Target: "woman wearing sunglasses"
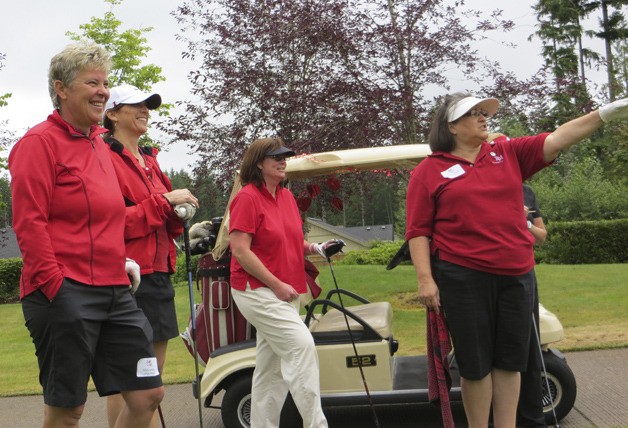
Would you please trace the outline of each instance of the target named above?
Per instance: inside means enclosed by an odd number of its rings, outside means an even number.
[[[534,277],[533,235],[529,233],[522,203],[523,198],[522,183],[538,171],[552,164],[560,153],[588,137],[606,122],[628,118],[628,99],[620,100],[564,124],[551,133],[511,139],[501,138],[488,143],[488,118],[497,112],[499,103],[495,98],[479,99],[463,92],[446,96],[434,117],[429,137],[432,154],[413,170],[407,193],[407,225],[406,234],[418,279],[419,299],[428,309],[438,312],[443,311],[452,339],[461,376],[462,399],[470,428],[487,426],[492,404],[494,425],[498,427],[515,427],[521,371],[526,369],[530,336]]]
[[[253,376],[251,396],[251,427],[278,427],[281,410],[288,392],[290,392],[307,428],[322,428],[328,426],[321,408],[318,359],[312,336],[299,315],[299,295],[306,292],[304,255],[322,254],[322,244],[311,244],[304,239],[301,216],[294,197],[283,185],[286,178],[286,157],[294,156],[294,152],[285,146],[278,137],[255,140],[246,151],[240,169],[240,179],[243,186],[230,205],[229,237],[232,254],[231,265],[231,286],[234,300],[244,316],[257,329],[256,366]]]

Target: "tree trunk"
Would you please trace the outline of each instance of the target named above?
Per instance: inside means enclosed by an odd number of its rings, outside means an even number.
[[[611,47],[611,43],[609,31],[610,30],[608,20],[608,9],[607,5],[606,0],[602,0],[601,3],[602,8],[603,24],[603,30],[605,35],[604,39],[605,43],[607,66],[608,85],[609,91],[609,97],[610,101],[615,101],[615,80],[613,62],[613,56]]]

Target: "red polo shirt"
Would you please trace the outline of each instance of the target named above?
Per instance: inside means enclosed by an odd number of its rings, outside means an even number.
[[[290,191],[281,187],[277,187],[275,199],[269,192],[265,186],[258,188],[252,184],[248,184],[240,190],[231,203],[230,210],[229,231],[238,230],[253,235],[251,249],[268,269],[280,280],[293,286],[298,293],[306,293],[306,282],[305,277],[302,222],[296,202]],[[267,286],[256,278],[245,271],[234,257],[231,257],[231,286],[238,290],[244,291],[248,281],[252,289]]]
[[[407,215],[406,240],[420,236],[431,237],[431,253],[438,251],[441,259],[469,268],[501,275],[518,275],[526,273],[534,266],[533,237],[528,231],[523,208],[522,182],[549,164],[543,161],[543,144],[549,133],[534,136],[509,139],[502,137],[489,144],[484,142],[474,164],[445,152],[435,152],[417,166],[412,172],[407,194]]]

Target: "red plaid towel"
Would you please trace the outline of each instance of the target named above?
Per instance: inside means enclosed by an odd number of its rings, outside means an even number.
[[[451,375],[449,370],[448,355],[452,348],[449,335],[444,316],[442,313],[438,314],[428,308],[426,317],[427,323],[427,349],[428,371],[428,397],[431,403],[440,405],[443,427],[447,428],[453,428],[454,424],[449,397],[449,392],[452,384]]]

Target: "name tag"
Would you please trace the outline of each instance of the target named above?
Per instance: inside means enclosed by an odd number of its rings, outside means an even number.
[[[153,357],[154,358],[143,358],[139,360],[138,359],[136,377],[151,377],[159,375],[158,367],[157,363],[157,359]]]
[[[462,168],[460,164],[457,164],[440,173],[444,178],[448,178],[450,179],[458,177],[464,174],[465,174],[465,172],[463,168]]]

